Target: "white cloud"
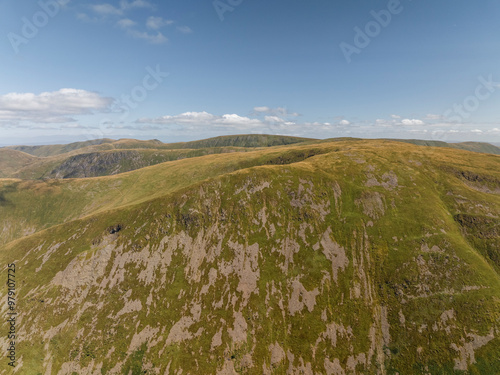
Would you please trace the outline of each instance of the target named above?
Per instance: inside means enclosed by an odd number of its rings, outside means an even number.
[[[136,39],[144,40],[152,44],[162,44],[167,42],[168,38],[158,30],[163,27],[173,24],[174,21],[165,19],[161,17],[151,16],[146,20],[144,31],[140,29],[137,22],[130,18],[122,18],[115,22],[117,26],[125,30],[128,35]],[[92,17],[84,13],[78,13],[77,18],[83,21],[90,22],[106,21],[108,18],[113,16],[115,19],[119,16],[123,16],[128,12],[136,8],[145,8],[154,9],[154,5],[148,1],[142,0],[132,0],[134,1],[121,0],[118,7],[108,3],[105,3],[89,5],[89,8],[97,15]],[[182,26],[177,29],[183,33],[192,33],[192,30],[186,26]],[[146,29],[153,30],[157,33],[151,33],[145,30]]]
[[[424,122],[422,120],[416,119],[403,119],[402,121],[401,119],[401,124],[409,126],[418,125],[424,125]]]
[[[217,117],[213,115],[204,111],[205,112],[186,112],[179,115],[173,116],[165,116],[158,118],[154,119],[151,121],[143,121],[146,122],[161,124],[187,123],[197,123],[201,122],[205,123],[213,120]]]
[[[275,123],[285,123],[285,120],[280,117],[276,116],[265,116],[265,120],[266,122]]]
[[[102,3],[104,4],[100,4],[90,5],[90,9],[96,13],[103,16],[112,15],[121,15],[123,14],[123,10],[116,7],[112,5],[107,3]]]
[[[290,112],[285,108],[281,107],[275,108],[271,108],[267,106],[258,106],[253,108],[253,114],[258,115],[265,114],[283,117],[296,117],[301,115],[299,114],[294,112]]]
[[[146,23],[146,27],[150,29],[157,30],[165,26],[171,25],[175,21],[163,19],[162,17],[156,17],[152,16],[147,19]]]
[[[136,25],[136,22],[130,19],[122,19],[117,22],[117,25],[122,28],[128,28],[132,27]]]
[[[440,120],[444,117],[442,115],[434,114],[427,114],[426,119],[433,120]]]
[[[254,118],[232,114],[225,114],[220,116],[205,112],[188,112],[173,116],[169,115],[156,118],[143,118],[136,121],[137,124],[161,125],[165,129],[187,132],[193,132],[197,134],[204,132],[222,131],[227,134],[232,133],[259,133],[309,135],[324,131],[329,132],[335,131],[338,127],[329,123],[314,122],[304,123],[298,123],[291,121],[287,121],[278,116],[264,116],[264,119]]]
[[[242,126],[253,126],[257,125],[258,126],[262,125],[261,121],[257,119],[253,119],[246,117],[240,116],[236,114],[226,114],[221,117],[221,118],[216,120],[215,123],[227,126],[233,126],[237,127]]]
[[[89,8],[96,13],[101,16],[123,15],[125,11],[135,8],[149,8],[153,9],[153,5],[147,1],[141,0],[135,0],[130,2],[126,0],[121,0],[119,8],[109,3],[93,4],[89,5]]]
[[[149,43],[154,44],[162,44],[168,42],[168,38],[167,38],[160,32],[155,33],[157,34],[149,34],[148,32],[135,30],[136,29],[127,29],[127,33],[131,36],[136,39],[141,39],[145,40]]]
[[[82,20],[80,21],[89,22],[93,20],[85,13],[77,13],[77,19]]]
[[[177,30],[182,33],[184,34],[188,34],[193,33],[192,29],[190,27],[186,26],[181,26],[177,27]]]
[[[402,117],[398,115],[393,114],[392,113],[391,118],[395,119],[399,119]]]
[[[228,127],[236,127],[261,126],[265,124],[257,119],[251,119],[247,117],[243,117],[236,114],[226,114],[221,116],[217,116],[204,111],[205,112],[188,112],[173,116],[163,116],[158,118],[150,119],[146,118],[137,120],[138,123],[158,124],[167,125],[181,125],[193,127],[211,126]]]
[[[70,122],[75,121],[69,116],[90,114],[96,112],[106,110],[112,103],[113,99],[103,97],[96,93],[82,90],[68,88],[52,92],[44,92],[38,95],[31,93],[10,93],[0,97],[0,121],[4,122],[9,121],[28,121],[38,123],[57,123]]]
[[[254,111],[257,112],[269,112],[271,109],[269,107],[265,106],[260,106],[262,107],[254,107]]]
[[[339,124],[340,125],[346,126],[352,124],[347,120],[344,119],[340,121]]]
[[[152,9],[155,7],[150,2],[143,0],[134,0],[130,2],[126,0],[120,0],[120,5],[121,9],[125,10],[135,8],[148,8]]]

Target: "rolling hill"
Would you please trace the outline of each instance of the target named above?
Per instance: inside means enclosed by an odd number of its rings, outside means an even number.
[[[199,142],[203,154],[186,156],[196,148],[162,150],[183,158],[143,167],[124,173],[98,177],[34,180],[0,179],[0,263],[6,276],[8,264],[16,264],[16,370],[18,374],[434,374],[500,374],[500,156],[448,147],[435,147],[385,140],[299,141],[293,144],[256,142],[250,139]],[[85,153],[64,156],[65,173],[82,169],[78,157],[91,169],[94,162]],[[211,147],[246,147],[246,152],[208,152]],[[106,173],[117,167],[133,153],[110,159]],[[12,373],[4,351],[0,355],[0,373]],[[7,299],[5,287],[0,293],[4,313]],[[114,156],[121,151],[113,149],[101,153]],[[6,348],[6,335],[0,339]]]
[[[0,148],[0,178],[5,178],[9,177],[14,174],[19,170],[27,166],[36,162],[37,158],[25,153],[21,151],[13,150],[6,148]]]
[[[131,139],[112,140],[107,138],[67,144],[55,145],[31,146],[9,146],[5,148],[24,152],[39,157],[47,157],[65,154],[85,153],[90,152],[103,151],[115,149],[194,149],[218,147],[268,147],[298,143],[312,140],[314,139],[287,136],[269,135],[264,135],[256,134],[251,135],[221,136],[197,141],[173,143],[163,143],[158,140],[150,140],[146,141]]]
[[[100,139],[81,142],[77,142],[69,144],[50,145],[34,146],[11,146],[5,147],[15,150],[24,152],[34,156],[41,157],[45,157],[63,154],[72,152],[80,150],[80,149],[95,146],[110,144],[115,142],[113,139]]]
[[[53,157],[41,158],[10,174],[8,177],[24,179],[45,179],[50,178],[54,179],[79,178],[106,176],[122,173],[169,161],[173,161],[187,158],[203,156],[211,154],[239,152],[245,152],[249,149],[244,148],[226,147],[215,147],[204,149],[180,149],[170,150],[148,149],[127,149],[82,153],[70,155],[65,154],[59,155]]]
[[[410,140],[400,140],[400,141],[417,145],[429,146],[434,147],[447,147],[476,152],[493,154],[500,155],[500,148],[494,145],[489,143],[479,142],[471,142],[453,143],[449,143],[441,141]]]
[[[260,148],[283,146],[294,144],[305,144],[309,145],[327,142],[350,141],[361,140],[353,138],[341,138],[322,140],[284,136],[260,135],[239,135],[235,136],[224,136],[190,142],[165,144],[157,140],[141,141],[130,139],[113,140],[109,139],[73,143],[66,145],[26,146],[13,146],[5,148],[0,148],[0,178],[18,178],[28,180],[55,178],[79,178],[104,176],[118,174],[169,161],[218,153],[243,152]],[[388,140],[408,143],[424,146],[454,148],[483,153],[500,154],[500,148],[487,143],[470,142],[458,143],[447,143],[439,141],[407,140]],[[26,152],[34,156],[30,158]],[[17,155],[15,151],[22,152]]]

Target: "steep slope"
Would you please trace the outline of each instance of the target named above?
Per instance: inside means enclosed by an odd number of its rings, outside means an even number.
[[[17,264],[18,337],[19,373],[106,374],[172,373],[177,374],[354,374],[420,374],[465,373],[494,374],[500,372],[500,271],[495,257],[500,249],[494,247],[500,214],[500,157],[450,149],[428,148],[383,141],[347,141],[322,145],[326,149],[307,152],[307,146],[291,146],[243,167],[170,188],[148,199],[137,198],[122,206],[47,229],[0,247],[0,261],[6,274],[6,264]],[[230,155],[213,155],[145,168],[157,174],[169,165],[198,162],[200,173],[209,165],[215,166]],[[184,168],[165,170],[162,178],[171,178]],[[10,372],[5,357],[0,363],[2,373]]]
[[[180,160],[143,168],[132,172],[98,178],[32,181],[16,180],[0,180],[0,195],[3,199],[0,205],[0,245],[22,236],[90,214],[144,201],[173,191],[210,177],[257,165],[268,164],[285,164],[302,160],[313,155],[328,152],[329,146],[299,146],[277,150],[267,149],[243,153],[219,154]]]
[[[217,153],[236,152],[245,152],[251,149],[284,145],[317,141],[311,139],[285,136],[263,135],[238,135],[217,137],[198,141],[166,144],[158,140],[145,141],[130,139],[123,139],[117,140],[105,139],[73,143],[65,145],[23,146],[12,146],[5,148],[0,148],[0,178],[40,179],[47,178],[79,178],[111,175],[125,172],[168,161]],[[28,154],[38,156],[27,160]]]
[[[147,149],[115,150],[85,153],[80,153],[73,155],[67,156],[67,154],[41,159],[33,163],[10,174],[8,177],[24,179],[41,179],[54,178],[52,179],[81,178],[108,176],[123,173],[166,162],[171,161],[214,154],[236,152],[244,152],[248,150],[247,148],[222,147],[221,148],[169,150]]]

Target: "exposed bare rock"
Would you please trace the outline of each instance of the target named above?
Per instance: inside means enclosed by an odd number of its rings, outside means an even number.
[[[485,345],[490,341],[494,339],[495,337],[493,329],[491,329],[487,336],[482,336],[472,333],[468,333],[467,336],[468,340],[464,338],[461,339],[461,344],[452,343],[451,348],[458,352],[458,358],[455,359],[455,370],[467,371],[468,365],[476,363],[475,355],[475,351]]]
[[[307,306],[308,311],[312,312],[316,303],[316,296],[320,294],[317,288],[311,291],[307,291],[297,278],[291,283],[292,291],[289,301],[289,314],[293,315],[298,312],[301,312]]]
[[[332,240],[331,235],[332,231],[330,226],[325,233],[324,233],[320,242],[323,248],[323,252],[327,259],[331,261],[332,265],[332,276],[334,281],[337,281],[338,277],[338,269],[344,270],[348,266],[349,262],[344,248]]]

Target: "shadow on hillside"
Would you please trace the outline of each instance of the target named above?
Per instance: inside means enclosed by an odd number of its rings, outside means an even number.
[[[2,188],[0,188],[0,207],[15,206],[12,202],[7,199],[5,195],[16,191],[16,185],[18,184],[10,184],[12,185],[7,185]]]

